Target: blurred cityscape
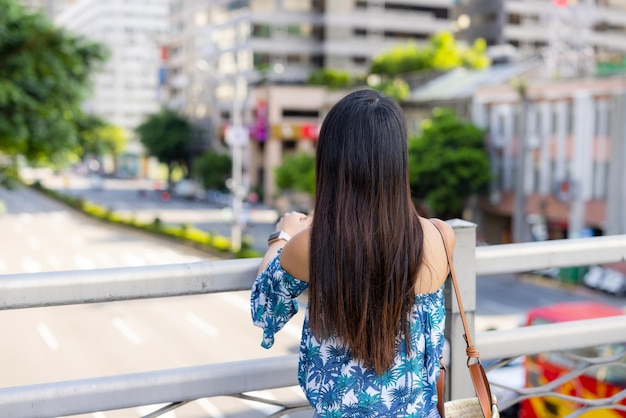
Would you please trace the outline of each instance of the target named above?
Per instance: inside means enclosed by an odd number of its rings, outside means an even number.
[[[479,240],[495,243],[626,233],[626,219],[622,216],[626,195],[625,179],[626,129],[621,122],[625,111],[626,2],[606,0],[463,0],[392,0],[193,0],[21,0],[30,7],[44,12],[59,26],[109,46],[112,53],[103,70],[95,76],[93,96],[84,104],[85,109],[133,133],[147,116],[166,106],[191,120],[192,127],[191,156],[213,149],[241,153],[240,169],[235,167],[230,189],[245,197],[253,191],[269,206],[285,210],[295,204],[282,202],[274,172],[288,154],[314,153],[318,129],[326,110],[347,91],[309,83],[311,74],[322,69],[337,69],[364,80],[365,87],[377,81],[368,76],[377,56],[399,44],[411,42],[420,47],[441,31],[451,33],[457,41],[469,45],[480,38],[486,42],[490,66],[482,69],[455,68],[445,71],[423,72],[404,77],[410,93],[401,100],[411,133],[419,135],[421,124],[436,106],[452,107],[459,116],[485,129],[492,179],[488,196],[475,200],[464,217],[479,223]],[[131,141],[116,163],[104,156],[96,166],[105,174],[133,178],[156,178],[159,163],[147,154],[135,135]],[[227,140],[231,127],[242,128],[246,138],[235,146]],[[295,207],[306,210],[306,202]]]

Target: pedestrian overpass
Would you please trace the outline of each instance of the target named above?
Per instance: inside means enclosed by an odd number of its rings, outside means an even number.
[[[260,399],[249,394],[254,391],[267,390],[297,385],[297,354],[277,357],[145,372],[4,388],[0,388],[0,416],[15,418],[38,418],[66,416],[158,404],[167,405],[145,417],[156,417],[187,403],[218,396],[230,396],[266,402],[281,408],[270,416],[277,417],[309,409],[305,402],[290,403],[274,399]],[[260,259],[234,259],[159,266],[5,275],[0,277],[0,309],[4,310],[192,295],[247,290],[251,288]],[[476,247],[475,236],[476,225],[460,220],[450,220],[457,236],[454,260],[468,321],[473,328],[476,308],[476,276],[529,271],[557,267],[610,263],[626,260],[626,235]],[[593,345],[626,343],[626,317],[607,318],[476,333],[475,342],[483,360],[496,360],[495,368],[524,355],[561,351]],[[450,286],[446,286],[446,307],[447,311],[446,335],[451,347],[447,379],[447,398],[473,397],[473,389],[467,370],[461,320]],[[584,408],[569,415],[575,417],[586,411],[612,407],[626,412],[626,406],[618,404],[626,398],[626,389],[607,399],[574,399]],[[522,400],[551,393],[559,382],[549,382],[543,386],[528,388],[511,388],[517,395],[499,406],[501,410]],[[608,364],[623,367],[626,354],[622,352],[620,357],[586,359],[586,364],[564,378],[569,379],[599,365]]]

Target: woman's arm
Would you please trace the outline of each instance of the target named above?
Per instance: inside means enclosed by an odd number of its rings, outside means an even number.
[[[311,225],[312,217],[311,217],[299,212],[287,212],[279,220],[276,226],[276,231],[283,231],[291,237],[295,236],[299,232],[307,228]],[[269,263],[277,254],[280,249],[283,248],[287,241],[280,239],[269,244],[267,251],[263,257],[257,272],[257,274],[261,273],[266,268]]]

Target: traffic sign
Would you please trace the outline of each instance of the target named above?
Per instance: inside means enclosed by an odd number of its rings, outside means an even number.
[[[249,131],[246,127],[242,126],[227,126],[225,133],[225,140],[228,145],[232,147],[239,146],[243,147],[247,145],[249,141]]]

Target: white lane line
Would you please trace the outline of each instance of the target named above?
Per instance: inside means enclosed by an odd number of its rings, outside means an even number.
[[[262,412],[269,415],[276,412],[282,408],[278,406],[265,403],[248,400],[244,400],[242,401],[252,408]],[[271,400],[276,400],[276,398],[271,392],[266,390],[249,392],[245,393],[245,394],[256,397]]]
[[[106,415],[102,412],[96,412],[92,414],[92,417],[95,418],[106,418]]]
[[[142,416],[148,415],[154,412],[167,405],[169,404],[165,403],[164,404],[160,404],[148,405],[137,408],[136,409],[141,417]],[[164,414],[158,416],[160,417],[165,418],[176,418],[176,412],[174,411],[170,411]]]
[[[32,222],[33,218],[31,214],[27,213],[21,213],[18,218],[20,222],[25,224],[29,224]]]
[[[185,315],[185,319],[193,325],[200,329],[203,332],[207,334],[212,337],[216,337],[219,336],[219,332],[217,328],[216,328],[194,313],[190,311],[186,311]]]
[[[59,345],[56,339],[53,335],[49,328],[43,322],[37,323],[37,330],[44,341],[44,342],[48,347],[51,351],[56,351],[59,349]]]
[[[289,387],[290,390],[301,398],[304,399],[306,399],[306,397],[301,387],[297,385],[295,386],[293,386]]]
[[[76,266],[80,269],[93,269],[95,265],[95,263],[89,258],[80,253],[76,253],[73,257],[73,261]]]
[[[62,264],[59,258],[54,255],[47,255],[46,258],[46,262],[51,266],[52,270],[59,270],[62,268]]]
[[[113,326],[124,335],[133,345],[137,345],[141,344],[142,340],[138,333],[134,331],[130,325],[125,321],[118,317],[112,319]]]
[[[113,258],[107,254],[102,252],[100,252],[96,254],[96,259],[99,264],[106,268],[114,267],[115,263]]]
[[[250,314],[250,304],[249,300],[245,297],[238,295],[230,293],[220,293],[219,296],[225,301],[230,303],[245,312]],[[300,340],[302,336],[302,327],[294,322],[288,322],[282,329],[281,331],[287,334],[296,339]],[[303,307],[299,307],[300,309]]]
[[[134,267],[145,266],[146,264],[143,258],[127,253],[125,253],[125,252],[121,254],[123,260],[125,264],[131,267]]]
[[[208,400],[204,398],[201,398],[196,401],[199,406],[211,417],[214,418],[222,418],[226,416],[213,404],[213,403]]]
[[[24,229],[22,225],[18,223],[13,223],[13,229],[16,234],[16,235],[20,235],[23,233]]]
[[[33,249],[36,250],[40,249],[42,245],[41,240],[35,237],[29,237],[27,241],[28,241],[28,245]]]
[[[7,271],[7,266],[5,262],[0,257],[0,274],[2,274]]]
[[[27,273],[34,273],[39,272],[41,271],[41,267],[39,262],[38,262],[32,258],[27,256],[22,256],[21,261],[22,270]]]

